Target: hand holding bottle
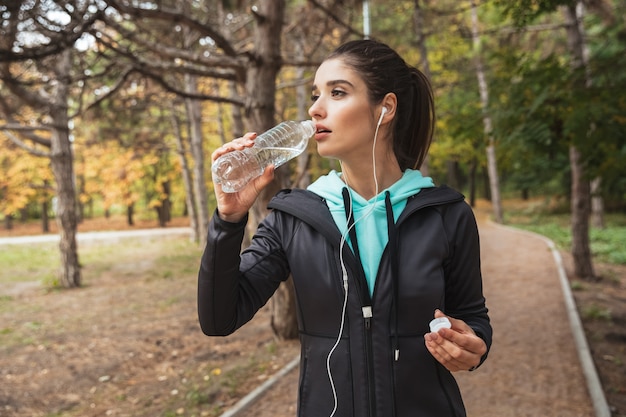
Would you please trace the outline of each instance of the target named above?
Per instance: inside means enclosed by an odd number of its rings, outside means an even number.
[[[212,156],[212,176],[216,191],[219,189],[218,200],[218,209],[221,217],[226,220],[226,217],[239,221],[245,215],[262,189],[269,184],[273,178],[273,169],[296,157],[305,150],[309,139],[314,135],[316,128],[314,123],[310,120],[300,121],[285,121],[258,136],[254,133],[250,133],[223,146],[214,152]],[[220,201],[232,203],[225,206],[220,205]],[[224,193],[234,194],[234,196],[225,196]],[[268,167],[272,167],[270,174]],[[250,192],[242,190],[254,190]],[[247,209],[242,213],[243,208]]]
[[[262,175],[253,179],[245,186],[237,192],[224,192],[220,183],[214,183],[214,188],[217,201],[218,212],[221,219],[230,222],[237,222],[244,218],[254,203],[260,192],[274,179],[274,165],[269,165],[264,171]],[[212,155],[212,161],[214,162],[221,156],[233,151],[240,151],[253,146],[257,133],[251,132],[246,134],[241,138],[236,139],[215,150]]]

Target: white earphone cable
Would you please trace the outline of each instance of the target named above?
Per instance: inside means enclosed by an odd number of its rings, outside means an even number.
[[[348,280],[347,271],[343,257],[343,247],[347,240],[348,235],[351,229],[355,227],[358,222],[370,216],[375,208],[377,202],[379,191],[379,187],[376,168],[376,157],[375,150],[379,128],[383,117],[387,110],[384,106],[376,127],[372,149],[373,176],[375,185],[375,199],[368,210],[364,215],[357,219],[350,226],[350,222],[353,212],[351,192],[351,188],[349,185],[347,174],[342,170],[350,197],[350,202],[349,213],[347,221],[347,227],[341,238],[339,248],[340,263],[341,267],[344,291],[344,297],[339,332],[337,338],[326,359],[326,368],[332,391],[334,403],[333,409],[329,417],[334,417],[338,407],[338,399],[336,389],[332,375],[330,363],[331,358],[342,338],[344,328],[348,298]]]

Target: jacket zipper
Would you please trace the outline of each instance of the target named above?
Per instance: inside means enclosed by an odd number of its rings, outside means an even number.
[[[350,198],[348,189],[344,188],[342,191],[346,213],[348,232],[352,246],[352,251],[356,262],[355,271],[356,290],[361,304],[365,336],[365,350],[367,369],[368,401],[369,411],[369,417],[376,417],[376,408],[375,385],[373,354],[372,318],[373,314],[372,303],[360,255],[359,247],[354,224],[354,217],[351,208]]]
[[[368,378],[368,385],[369,417],[376,417],[376,404],[375,391],[374,376],[373,349],[372,332],[371,327],[372,323],[372,306],[363,306],[362,309],[363,314],[366,344],[365,346]]]

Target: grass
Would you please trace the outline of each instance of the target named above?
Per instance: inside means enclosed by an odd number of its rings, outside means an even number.
[[[0,284],[33,281],[42,281],[49,280],[50,276],[55,274],[60,265],[60,260],[58,244],[54,243],[40,243],[42,244],[24,245],[7,245],[0,250]]]
[[[543,204],[517,202],[511,206],[505,208],[507,224],[543,235],[553,240],[559,249],[570,251],[572,239],[569,213],[551,209]],[[606,227],[602,229],[590,227],[590,247],[595,260],[606,263],[621,265],[626,265],[626,223],[626,215],[618,213],[611,213],[605,217]]]
[[[593,304],[583,309],[583,318],[594,320],[602,320],[611,321],[611,313],[610,309],[604,308],[595,304]]]
[[[193,272],[197,266],[200,253],[196,244],[190,242],[185,238],[167,239],[161,238],[129,238],[114,242],[97,242],[79,245],[79,260],[83,268],[83,281],[87,283],[105,272],[114,270],[118,273],[131,276],[141,271],[148,273],[154,278],[170,278]],[[39,282],[49,286],[60,267],[58,243],[43,243],[6,245],[0,251],[0,285],[24,282]]]

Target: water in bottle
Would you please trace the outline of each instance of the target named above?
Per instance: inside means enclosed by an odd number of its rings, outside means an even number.
[[[227,153],[218,158],[212,165],[213,182],[221,185],[223,191],[228,193],[237,192],[253,179],[261,175],[270,163],[277,167],[296,157],[306,149],[308,141],[315,133],[315,125],[311,120],[301,122],[293,121],[285,121],[257,137],[252,147]]]

